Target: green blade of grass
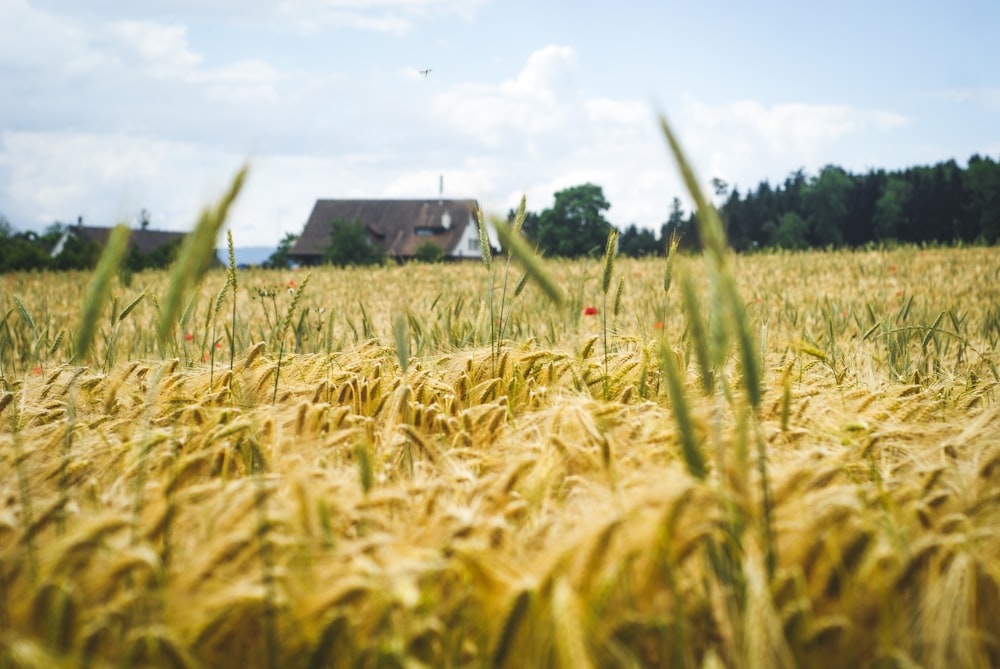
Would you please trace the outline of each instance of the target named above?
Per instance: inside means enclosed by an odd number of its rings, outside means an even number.
[[[680,433],[682,457],[685,465],[689,473],[700,480],[704,480],[707,474],[704,456],[699,446],[683,385],[680,371],[674,353],[666,344],[661,342],[659,356],[662,373],[666,381],[672,409]]]
[[[112,280],[119,268],[127,250],[130,231],[127,226],[119,224],[112,231],[89,285],[75,341],[73,359],[76,360],[87,355],[93,341],[99,315],[109,295]],[[127,309],[131,311],[138,302],[136,299]],[[121,318],[127,315],[127,311],[122,314]]]
[[[162,303],[157,331],[161,345],[169,341],[172,335],[174,323],[183,303],[183,298],[189,287],[197,284],[208,269],[214,256],[216,239],[227,217],[229,209],[241,190],[246,178],[248,167],[244,166],[236,174],[228,190],[215,207],[208,207],[202,213],[194,230],[185,237],[177,258],[172,267],[166,295]]]
[[[521,234],[515,231],[512,226],[500,221],[494,221],[493,224],[501,243],[506,251],[520,263],[529,276],[552,302],[561,306],[565,300],[562,291],[544,267],[541,260]]]

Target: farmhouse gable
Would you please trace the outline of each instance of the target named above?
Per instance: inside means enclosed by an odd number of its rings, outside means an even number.
[[[348,223],[360,222],[365,229],[369,242],[381,246],[388,256],[398,259],[413,259],[419,246],[429,240],[441,248],[446,259],[479,258],[478,231],[476,220],[477,201],[471,199],[461,200],[438,199],[432,200],[321,199],[317,201],[301,235],[289,252],[290,257],[301,264],[312,265],[321,263],[332,236],[332,225],[336,220]]]

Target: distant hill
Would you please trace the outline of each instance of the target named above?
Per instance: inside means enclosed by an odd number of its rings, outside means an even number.
[[[234,247],[234,253],[237,265],[259,265],[265,262],[275,251],[277,247],[257,246],[252,247]],[[217,256],[224,265],[228,265],[229,261],[227,248],[217,248]]]

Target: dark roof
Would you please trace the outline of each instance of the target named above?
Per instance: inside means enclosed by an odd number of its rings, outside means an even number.
[[[360,221],[367,231],[370,240],[381,245],[388,255],[400,258],[413,257],[418,246],[426,241],[432,241],[440,246],[446,256],[455,255],[457,246],[469,224],[473,223],[478,205],[476,200],[380,200],[368,199],[346,200],[322,199],[317,201],[301,235],[291,249],[289,255],[301,261],[317,261],[331,241],[331,224],[335,221],[355,222]]]
[[[153,230],[132,229],[130,236],[130,246],[135,248],[143,254],[147,254],[164,245],[182,238],[188,233]],[[106,244],[113,228],[72,225],[66,229],[83,240],[95,242],[102,246]]]

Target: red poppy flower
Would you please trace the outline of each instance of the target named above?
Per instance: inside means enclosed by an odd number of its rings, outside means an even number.
[[[654,323],[654,328],[657,329],[661,330],[665,327],[664,326],[663,322],[658,322]]]
[[[43,370],[41,366],[35,366],[33,369],[33,374],[37,375],[41,375],[43,372]]]
[[[890,267],[890,271],[893,272],[897,271],[896,270],[896,265],[891,265]]]
[[[223,346],[221,340],[220,342],[216,342],[216,346],[215,344],[216,349],[221,349],[222,347]]]
[[[597,315],[598,312],[596,307],[590,306],[589,306],[584,309],[584,315]]]
[[[297,287],[297,285],[295,281],[294,280],[290,280],[288,283],[289,288],[291,288],[293,289]]]
[[[194,339],[194,335],[191,333],[186,333],[184,336],[185,341],[191,341]]]

